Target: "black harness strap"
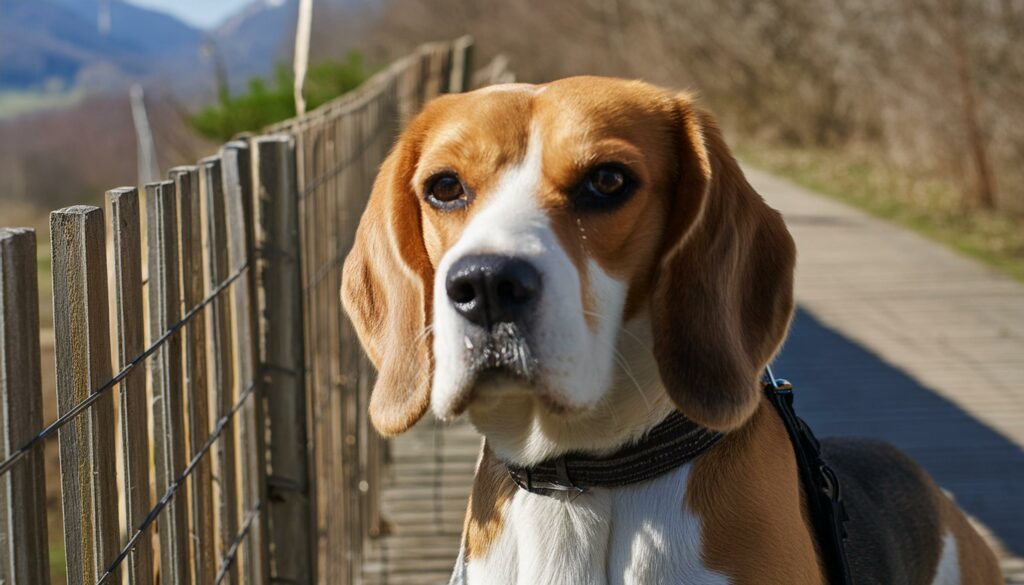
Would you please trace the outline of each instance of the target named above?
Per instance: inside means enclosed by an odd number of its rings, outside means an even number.
[[[844,542],[847,536],[844,524],[848,519],[842,497],[839,481],[834,472],[821,457],[820,444],[807,424],[797,416],[793,407],[793,388],[787,381],[775,379],[769,369],[764,386],[764,391],[783,421],[791,441],[820,553],[823,559],[828,582],[832,585],[854,585],[846,554]]]

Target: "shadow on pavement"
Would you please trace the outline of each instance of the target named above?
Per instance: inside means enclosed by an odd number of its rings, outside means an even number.
[[[959,505],[983,522],[1016,554],[1024,554],[1024,452],[1017,446],[954,404],[930,390],[902,371],[886,363],[876,355],[823,324],[803,309],[798,309],[790,336],[774,367],[776,376],[790,380],[795,386],[797,413],[810,424],[819,437],[843,435],[881,438],[902,449],[927,469],[941,486],[954,494]]]

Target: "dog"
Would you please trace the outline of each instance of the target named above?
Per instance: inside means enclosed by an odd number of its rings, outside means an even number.
[[[749,186],[712,117],[688,94],[668,91],[641,81],[576,76],[542,85],[507,84],[434,99],[412,120],[381,168],[344,266],[342,297],[347,313],[378,374],[369,405],[371,421],[383,435],[399,435],[430,410],[443,421],[466,415],[485,438],[467,513],[455,581],[477,584],[822,584],[828,580],[789,438],[781,420],[760,392],[759,375],[782,345],[792,317],[795,246],[781,217]],[[996,558],[956,506],[916,464],[890,446],[868,440],[824,441],[823,454],[841,481],[848,516],[846,549],[855,584],[1002,584]],[[597,478],[590,487],[575,484],[586,470]]]

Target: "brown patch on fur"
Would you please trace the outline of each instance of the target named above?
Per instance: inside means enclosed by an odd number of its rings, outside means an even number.
[[[713,118],[683,100],[679,104],[680,140],[680,177],[664,245],[664,249],[651,300],[651,311],[655,354],[665,389],[682,412],[700,424],[718,430],[731,430],[742,424],[757,407],[760,395],[758,377],[786,336],[793,309],[793,273],[796,255],[794,243],[779,213],[769,207],[749,184],[730,153]]]
[[[646,305],[647,289],[658,258],[658,246],[664,229],[668,198],[675,175],[674,136],[674,101],[671,95],[659,88],[638,82],[580,77],[563,80],[551,85],[537,98],[534,113],[535,124],[542,130],[542,149],[545,186],[540,196],[541,206],[548,210],[554,232],[579,272],[585,307],[595,305],[588,292],[588,261],[592,260],[611,276],[626,283],[628,287],[625,315],[628,319]],[[621,164],[637,179],[638,189],[623,206],[606,212],[576,210],[573,198],[587,174],[599,164]],[[589,315],[588,322],[593,328],[600,316]],[[600,83],[601,91],[594,91],[594,83]]]
[[[936,486],[934,495],[941,503],[940,512],[944,529],[952,533],[957,544],[958,562],[962,585],[998,585],[1005,582],[995,554],[970,523],[961,509]]]
[[[485,444],[474,482],[473,490],[468,504],[464,530],[464,539],[466,560],[485,557],[492,543],[498,538],[503,527],[502,516],[504,508],[514,495],[516,488],[503,465]]]
[[[811,529],[791,445],[782,422],[768,402],[762,400],[759,408],[743,427],[727,436],[714,448],[694,463],[687,488],[685,505],[700,517],[702,522],[704,563],[709,568],[728,575],[734,585],[758,585],[767,583],[821,585],[825,581]]]
[[[410,188],[421,209],[423,217],[423,235],[431,262],[436,266],[445,252],[456,242],[471,219],[484,207],[505,169],[523,160],[529,141],[529,122],[531,115],[531,93],[525,92],[490,92],[444,96],[431,102],[403,137],[411,132],[419,133],[423,149],[415,165],[415,173],[411,179]],[[424,186],[428,179],[442,171],[453,172],[460,178],[471,198],[470,205],[456,211],[434,209],[424,201]]]

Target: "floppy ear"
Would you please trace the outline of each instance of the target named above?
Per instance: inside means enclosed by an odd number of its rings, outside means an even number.
[[[785,338],[793,310],[793,274],[796,248],[779,213],[767,205],[748,183],[725,144],[711,115],[695,110],[686,97],[679,100],[681,141],[680,180],[669,214],[663,256],[653,288],[651,307],[655,353],[664,387],[682,413],[697,422],[715,430],[731,430],[741,425],[756,409],[760,396],[758,378]]]
[[[379,372],[370,398],[369,413],[374,426],[384,435],[394,435],[405,431],[419,420],[429,405],[432,363],[427,325],[431,317],[433,270],[423,243],[420,211],[410,183],[416,160],[411,149],[399,143],[382,166],[357,230],[353,247],[345,261],[342,284],[342,302],[366,351]]]

